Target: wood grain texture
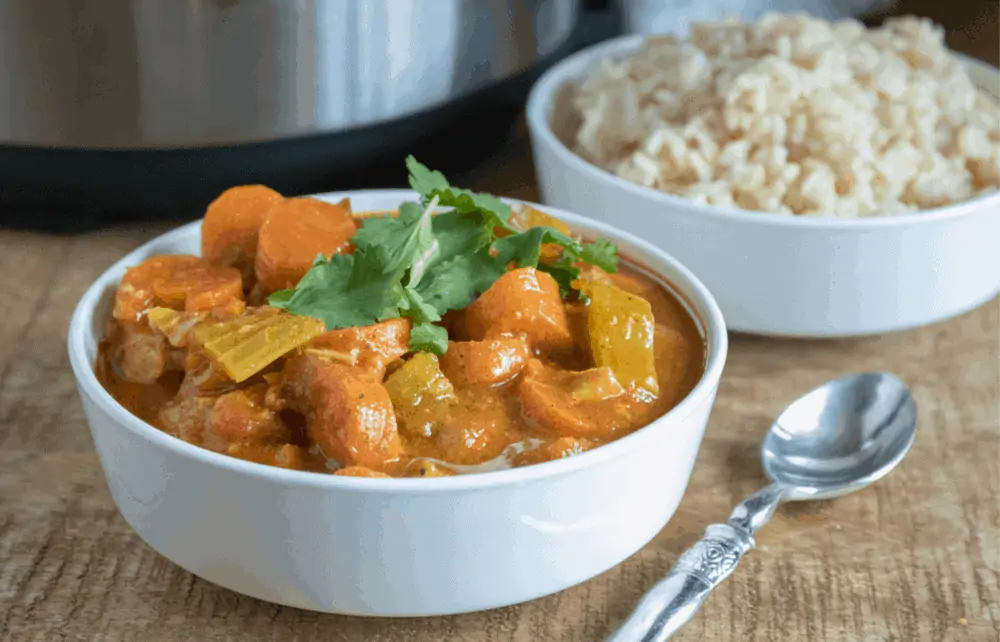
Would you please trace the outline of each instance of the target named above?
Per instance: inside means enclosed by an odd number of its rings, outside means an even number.
[[[1000,641],[1000,298],[962,317],[923,329],[864,340],[778,341],[735,335],[716,405],[687,493],[674,519],[648,546],[615,569],[568,591],[520,606],[449,618],[383,620],[329,616],[262,603],[204,582],[163,559],[134,535],[115,509],[90,440],[66,358],[65,339],[70,313],[87,284],[118,257],[163,229],[147,229],[68,238],[0,231],[0,480],[0,640],[18,642],[62,640],[125,641],[246,641],[501,642],[600,640],[708,525],[725,517],[734,503],[764,483],[757,458],[758,444],[772,418],[794,397],[824,380],[853,370],[884,369],[896,372],[913,387],[920,410],[919,433],[910,455],[897,471],[868,490],[830,502],[785,507],[759,535],[758,546],[676,639],[683,641]],[[523,198],[537,197],[522,129],[504,151],[465,180],[475,186]],[[981,11],[954,11],[965,21],[948,32],[952,45],[997,63],[996,3],[983,3]]]

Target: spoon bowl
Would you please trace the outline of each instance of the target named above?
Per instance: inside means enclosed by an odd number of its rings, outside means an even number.
[[[832,380],[808,393],[791,404],[777,419],[764,439],[761,452],[763,468],[770,479],[786,488],[784,501],[829,499],[857,490],[885,476],[907,453],[914,439],[917,412],[915,402],[907,386],[895,376],[887,373],[865,373]]]

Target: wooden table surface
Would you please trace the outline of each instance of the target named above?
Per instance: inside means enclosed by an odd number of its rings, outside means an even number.
[[[710,523],[724,519],[734,503],[764,483],[757,458],[758,444],[773,417],[794,397],[829,378],[859,370],[893,370],[913,387],[921,419],[915,445],[899,469],[870,489],[835,501],[785,507],[759,535],[757,548],[676,639],[683,641],[894,640],[999,640],[1000,631],[1000,299],[954,320],[918,330],[863,340],[779,341],[735,335],[717,401],[688,491],[675,517],[653,542],[617,568],[565,592],[524,605],[451,618],[384,620],[338,617],[280,607],[247,598],[198,579],[159,556],[134,535],[115,509],[90,439],[68,365],[64,340],[70,314],[83,289],[111,262],[161,230],[144,228],[66,238],[0,230],[0,561],[0,640],[143,640],[297,640],[407,642],[599,641]],[[923,5],[947,15],[951,46],[997,63],[996,2]],[[475,187],[526,198],[536,196],[524,137],[514,136],[513,142],[470,179]]]

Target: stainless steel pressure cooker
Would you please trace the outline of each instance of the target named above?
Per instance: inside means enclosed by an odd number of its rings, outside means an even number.
[[[404,176],[403,155],[413,152],[446,169],[458,169],[494,147],[519,111],[529,84],[544,67],[580,45],[581,14],[609,8],[608,3],[573,0],[58,0],[0,0],[0,206],[8,223],[12,216],[53,224],[78,223],[94,216],[195,216],[214,195],[234,183],[264,182],[288,194],[340,187],[398,183]]]

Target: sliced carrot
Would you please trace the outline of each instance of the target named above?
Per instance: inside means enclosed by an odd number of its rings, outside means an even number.
[[[497,280],[474,302],[465,311],[466,328],[470,338],[476,340],[500,338],[522,334],[527,336],[531,348],[545,351],[572,346],[572,337],[561,298],[558,285],[551,275],[529,267],[509,271]]]
[[[203,259],[190,255],[167,255],[153,257],[126,271],[116,295],[114,318],[124,322],[138,322],[143,312],[155,306],[179,310],[193,311],[208,310],[242,298],[242,280],[239,272],[232,268],[214,265]]]
[[[208,206],[202,224],[201,252],[203,258],[217,264],[233,267],[240,270],[245,279],[253,275],[253,265],[258,243],[258,233],[272,207],[283,200],[282,194],[262,185],[246,185],[231,188],[225,191]]]
[[[313,264],[317,256],[321,254],[328,257],[333,254],[349,250],[351,238],[356,230],[356,223],[344,206],[307,198],[295,198],[282,201],[271,209],[267,219],[260,229],[255,265],[255,273],[261,288],[268,293],[295,286]]]

